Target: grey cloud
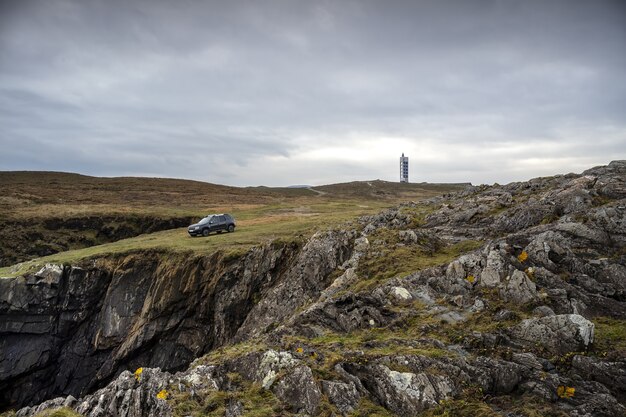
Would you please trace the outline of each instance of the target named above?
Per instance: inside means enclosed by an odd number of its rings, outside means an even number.
[[[396,157],[401,151],[410,151],[420,164],[413,179],[491,182],[538,175],[541,170],[522,161],[552,157],[551,170],[574,170],[584,163],[595,164],[626,156],[626,9],[620,1],[358,1],[214,1],[25,1],[1,1],[0,7],[0,169],[55,169],[101,175],[152,175],[185,177],[239,185],[335,182],[369,178],[396,179]],[[310,149],[332,149],[342,142],[361,149],[372,138],[382,142],[394,137],[411,149],[393,149],[386,155],[374,154],[360,163],[345,160],[300,159]]]

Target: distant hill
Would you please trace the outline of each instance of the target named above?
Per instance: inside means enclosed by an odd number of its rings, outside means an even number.
[[[0,207],[7,204],[54,204],[74,202],[84,204],[112,204],[116,203],[133,206],[156,205],[171,205],[175,203],[186,205],[210,205],[245,200],[249,203],[261,203],[275,198],[296,197],[310,195],[310,191],[299,189],[260,187],[233,187],[192,180],[161,178],[135,177],[94,177],[71,173],[35,171],[0,171]]]
[[[235,187],[183,179],[139,177],[95,177],[72,173],[40,171],[0,171],[0,211],[30,208],[47,204],[60,205],[74,204],[89,205],[116,205],[120,207],[137,207],[148,208],[161,206],[200,207],[230,204],[266,204],[274,201],[327,194],[341,198],[407,198],[416,193],[422,196],[424,192],[447,192],[462,189],[465,184],[404,184],[377,180],[369,181],[359,181],[311,187],[303,185],[284,187]]]
[[[458,191],[472,184],[468,183],[433,184],[425,183],[409,183],[391,182],[379,180],[373,180],[371,181],[358,181],[311,187],[312,189],[340,197],[357,197],[370,196],[379,198],[404,196],[409,197],[415,193],[434,192],[451,192]]]

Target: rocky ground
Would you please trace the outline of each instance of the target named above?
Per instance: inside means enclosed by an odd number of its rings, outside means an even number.
[[[17,416],[34,416],[51,409],[88,416],[205,416],[274,415],[623,416],[626,412],[626,160],[578,173],[503,185],[475,187],[418,204],[408,203],[334,231],[321,232],[304,242],[272,242],[230,259],[219,254],[185,258],[155,251],[101,259],[74,266],[48,266],[34,275],[0,280],[0,396],[4,408],[18,408]]]

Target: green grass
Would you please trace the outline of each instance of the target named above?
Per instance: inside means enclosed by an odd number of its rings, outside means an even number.
[[[438,405],[424,412],[421,416],[428,417],[500,417],[504,415],[513,415],[523,417],[566,417],[568,414],[558,409],[556,405],[545,401],[536,397],[524,396],[502,396],[491,398],[484,396],[481,389],[474,386],[464,389],[462,394],[457,398],[444,400]]]
[[[252,353],[269,349],[265,344],[256,340],[250,340],[248,341],[239,343],[218,348],[203,356],[194,361],[192,366],[195,367],[202,365],[214,365]]]
[[[497,413],[485,403],[481,401],[470,401],[459,399],[461,400],[445,400],[439,405],[429,410],[422,414],[425,417],[498,417],[502,414]]]
[[[384,282],[389,279],[398,276],[403,276],[422,269],[447,263],[463,254],[479,248],[483,245],[483,241],[467,240],[451,245],[441,247],[436,244],[399,245],[398,230],[380,229],[368,238],[372,244],[367,256],[361,260],[357,269],[357,274],[361,279],[349,289],[355,292],[369,289]]]
[[[349,414],[349,417],[391,417],[395,415],[390,411],[366,398],[362,398],[357,407],[353,412]]]
[[[626,321],[609,317],[598,317],[593,320],[595,327],[595,331],[593,349],[594,353],[601,356],[608,356],[617,359],[622,359],[626,358]]]
[[[173,411],[173,417],[213,417],[224,416],[226,409],[231,401],[238,401],[243,405],[244,411],[242,416],[251,417],[270,417],[284,414],[285,406],[272,392],[263,388],[259,385],[248,382],[231,373],[231,382],[238,389],[229,391],[209,391],[197,392],[195,396],[191,396],[188,392],[175,392],[168,401]]]
[[[19,268],[11,267],[0,268],[0,276],[5,277],[15,276],[37,269],[46,263],[69,264],[85,259],[113,254],[129,253],[134,251],[155,249],[178,252],[211,253],[221,249],[227,256],[234,254],[241,254],[253,246],[275,240],[291,241],[310,236],[316,231],[340,226],[345,222],[361,215],[377,212],[385,206],[382,202],[367,205],[362,202],[328,202],[295,207],[271,205],[244,210],[231,211],[237,222],[237,230],[233,233],[213,234],[206,238],[201,237],[191,238],[185,228],[162,231],[95,246],[63,252],[25,262]]]

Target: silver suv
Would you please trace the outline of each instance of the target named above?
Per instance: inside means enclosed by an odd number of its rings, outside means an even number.
[[[222,233],[222,231],[233,232],[236,226],[234,218],[228,214],[212,214],[204,218],[197,223],[193,224],[188,227],[188,233],[192,236],[207,236],[212,232]]]

